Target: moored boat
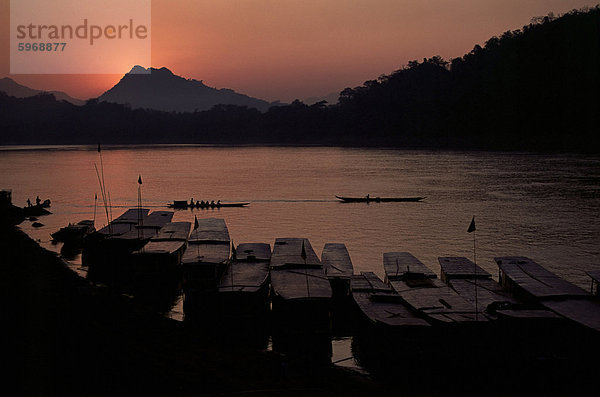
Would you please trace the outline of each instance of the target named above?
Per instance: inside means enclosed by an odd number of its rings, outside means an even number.
[[[333,298],[337,300],[346,298],[350,296],[350,282],[353,272],[353,265],[345,244],[339,243],[326,243],[323,249],[321,257],[324,270],[332,288]]]
[[[182,268],[183,288],[185,297],[184,304],[184,311],[188,320],[196,316],[210,313],[216,314],[217,310],[216,294],[217,284],[231,256],[231,245],[229,233],[224,219],[218,218],[197,219],[197,227],[192,231],[188,240],[188,246],[182,258],[181,264]]]
[[[167,211],[156,211],[149,215],[149,209],[137,208],[132,208],[116,218],[106,226],[86,236],[84,243],[82,255],[82,264],[89,267],[88,276],[92,281],[99,281],[118,286],[125,286],[131,283],[131,255],[134,251],[138,250],[152,238],[157,235],[158,231],[167,223],[172,220],[173,212]]]
[[[266,314],[268,307],[269,281],[269,264],[271,256],[271,249],[269,244],[263,243],[244,243],[237,246],[234,257],[228,265],[217,286],[221,318],[228,322],[242,323],[246,320],[255,320]]]
[[[519,322],[521,327],[529,327],[529,329],[540,329],[550,323],[555,324],[561,320],[560,316],[537,304],[527,304],[517,298],[498,283],[492,279],[491,274],[465,257],[438,257],[441,269],[441,279],[464,299],[480,308],[488,318],[508,322],[514,325]]]
[[[503,287],[522,299],[529,302],[535,302],[585,328],[596,332],[600,331],[600,305],[595,296],[572,284],[546,269],[527,257],[512,256],[494,258],[500,270],[500,282]]]
[[[171,222],[164,225],[159,231],[157,235],[153,237],[140,249],[133,253],[134,273],[134,277],[139,280],[151,278],[156,278],[165,275],[171,274],[178,268],[185,250],[191,226],[191,222]]]
[[[51,234],[54,241],[59,242],[63,242],[66,244],[82,244],[85,236],[95,231],[94,222],[93,220],[83,220],[75,224],[70,224],[66,226]]]
[[[429,268],[408,252],[390,252],[384,254],[384,268],[386,276],[386,281],[416,313],[420,313],[429,323],[441,325],[486,323],[487,319],[481,312],[481,308],[477,308],[454,291],[446,287]]]
[[[408,331],[410,329],[415,329],[419,332],[430,326],[428,322],[411,312],[399,295],[392,290],[390,286],[384,283],[378,276],[371,272],[361,272],[360,274],[352,276],[352,296],[363,316],[373,326],[390,331],[391,329]]]
[[[332,295],[331,287],[323,269],[321,262],[314,251],[308,239],[300,238],[276,238],[271,259],[271,278],[273,311],[282,327],[289,331],[296,333],[308,332],[328,334],[330,329],[330,306]]]

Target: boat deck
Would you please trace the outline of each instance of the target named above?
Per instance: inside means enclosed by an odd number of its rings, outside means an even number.
[[[500,269],[502,285],[509,290],[513,290],[536,302],[558,314],[579,324],[596,331],[600,331],[600,305],[595,296],[570,283],[544,268],[529,258],[523,257],[499,257],[495,259]]]
[[[473,278],[486,279],[491,278],[491,274],[484,270],[484,269],[477,265],[467,258],[463,257],[439,257],[438,259],[441,269],[440,273],[442,281],[446,282],[451,279],[458,278],[462,279]]]
[[[219,292],[236,292],[240,293],[245,292],[252,293],[258,291],[266,285],[269,277],[269,262],[271,254],[270,245],[262,243],[246,243],[238,245],[236,249],[236,259],[232,261],[225,271],[218,285]]]
[[[351,282],[354,300],[361,311],[373,324],[388,327],[429,327],[429,323],[423,319],[420,318],[410,311],[399,295],[394,293],[391,288],[384,283],[373,272],[361,272],[361,274],[352,276],[352,282]]]
[[[315,267],[322,268],[321,262],[314,251],[308,239],[300,238],[277,238],[274,245],[271,260],[271,269],[287,267]],[[303,251],[305,257],[303,257]]]
[[[324,247],[321,256],[323,267],[328,278],[350,279],[353,273],[353,265],[345,244],[341,243],[327,243]]]
[[[512,257],[499,257],[495,258],[501,273],[501,285],[509,290],[518,289],[535,298],[567,297],[568,296],[580,297],[589,295],[586,291],[570,283],[544,268],[529,258],[516,256]]]
[[[407,252],[390,252],[384,253],[383,262],[387,281],[396,280],[402,280],[410,278],[437,278],[436,274],[420,261],[411,254]]]
[[[238,245],[236,249],[236,259],[239,261],[257,261],[261,262],[264,261],[269,262],[271,258],[271,245],[264,243],[243,243]]]
[[[271,277],[271,283],[275,296],[287,301],[296,300],[328,300],[332,298],[332,290],[329,282],[322,269],[312,268],[297,269],[291,268],[272,268],[270,273]]]
[[[487,318],[483,314],[479,314],[482,310],[456,293],[437,278],[431,270],[411,254],[404,252],[384,253],[384,267],[386,274],[386,279],[394,291],[399,294],[413,311],[423,314],[430,322],[447,323],[487,322]]]
[[[152,242],[167,241],[187,241],[190,233],[191,223],[189,222],[169,222],[161,228],[156,236],[152,238]]]
[[[189,238],[189,244],[197,244],[201,243],[205,244],[212,243],[230,243],[230,236],[224,219],[220,218],[205,218],[201,219],[198,219],[198,228],[192,231]]]
[[[302,299],[307,300],[328,299],[332,298],[332,290],[321,264],[308,239],[300,238],[276,238],[271,259],[271,283],[274,295],[286,301]]]

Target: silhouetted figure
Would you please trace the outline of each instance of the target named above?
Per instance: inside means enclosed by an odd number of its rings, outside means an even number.
[[[35,202],[36,200],[36,205],[39,206],[41,202],[41,198],[40,200],[39,196],[37,196]]]
[[[215,205],[215,203],[213,199],[210,204],[211,207],[214,207]]]
[[[200,203],[200,207],[204,207],[205,205],[205,203],[203,199]]]
[[[370,199],[370,194],[367,194],[366,199],[368,203]]]
[[[194,205],[194,200],[192,197],[190,201],[190,206],[193,207]]]
[[[218,206],[222,205],[221,204],[220,200],[218,200],[216,205]]]
[[[200,201],[196,201],[196,207],[200,207]]]
[[[28,207],[32,207],[32,204],[29,198],[28,197],[27,202]]]

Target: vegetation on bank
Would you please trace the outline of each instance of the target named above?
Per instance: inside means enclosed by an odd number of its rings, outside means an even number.
[[[420,61],[412,61],[400,70],[366,82],[362,86],[343,90],[338,104],[329,106],[323,101],[310,106],[296,100],[290,105],[274,106],[264,113],[251,108],[220,104],[207,111],[181,113],[134,109],[127,106],[91,100],[81,107],[58,101],[50,94],[18,99],[0,93],[0,144],[65,144],[122,143],[312,144],[422,148],[565,151],[600,152],[599,140],[595,139],[600,117],[600,6],[589,9],[575,10],[557,18],[552,15],[535,19],[521,30],[506,32],[499,37],[492,37],[482,46],[478,45],[462,57],[447,61],[438,56]]]

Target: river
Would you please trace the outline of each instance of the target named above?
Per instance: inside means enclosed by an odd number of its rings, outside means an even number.
[[[168,146],[105,146],[100,156],[95,146],[0,147],[0,189],[12,189],[13,204],[25,206],[27,198],[50,198],[52,215],[39,218],[44,227],[34,228],[31,221],[25,221],[20,227],[46,247],[59,252],[61,247],[51,243],[50,233],[69,223],[94,217],[94,196],[100,192],[95,166],[102,173],[110,196],[113,218],[137,203],[138,176],[142,178],[142,205],[153,210],[166,209],[166,204],[175,200],[248,201],[249,207],[176,211],[174,221],[193,221],[194,216],[225,218],[233,243],[264,242],[272,244],[277,237],[308,237],[319,256],[326,242],[345,242],[357,271],[372,271],[383,277],[382,254],[389,251],[409,251],[439,274],[438,256],[476,256],[477,263],[493,275],[497,274],[494,256],[525,255],[581,288],[589,289],[588,270],[600,270],[600,157],[588,155],[473,152],[446,152],[316,147],[229,147],[173,145]],[[340,203],[336,196],[425,196],[424,201],[413,203]],[[96,227],[107,223],[104,207],[97,206]],[[71,260],[73,269],[85,275],[76,256]],[[477,231],[467,234],[467,229],[474,215]]]

